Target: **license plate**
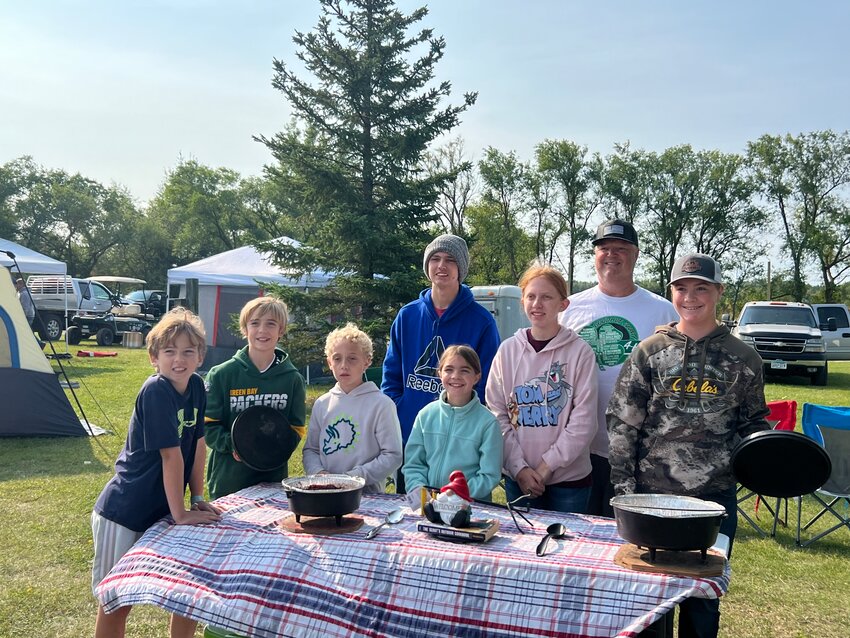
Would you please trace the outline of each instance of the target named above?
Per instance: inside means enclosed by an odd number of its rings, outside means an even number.
[[[787,364],[785,361],[779,360],[775,360],[771,362],[771,369],[786,370],[787,368]]]

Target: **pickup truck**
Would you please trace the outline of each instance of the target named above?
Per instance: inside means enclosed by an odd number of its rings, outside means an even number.
[[[764,363],[766,373],[781,374],[792,374],[809,376],[813,385],[826,386],[828,377],[828,364],[823,332],[835,326],[835,319],[819,324],[812,306],[803,303],[776,301],[757,301],[745,304],[737,321],[733,323],[732,333],[759,353]]]
[[[850,360],[850,312],[846,304],[811,304],[821,324],[828,324],[831,318],[835,320],[835,325],[822,330],[828,360]]]
[[[56,276],[30,276],[26,283],[32,296],[39,319],[36,324],[41,340],[57,340],[74,315],[80,310],[98,313],[109,312],[117,298],[105,285],[85,279]]]

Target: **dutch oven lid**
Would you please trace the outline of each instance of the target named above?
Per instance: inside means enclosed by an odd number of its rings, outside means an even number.
[[[787,498],[809,494],[822,486],[830,476],[832,464],[826,450],[813,440],[798,432],[770,430],[753,433],[741,440],[732,452],[732,468],[737,481],[751,491],[764,496]]]
[[[613,497],[610,501],[611,506],[615,509],[615,513],[619,510],[661,518],[697,518],[721,516],[726,514],[725,508],[717,503],[700,499],[694,497],[666,494],[629,494]]]
[[[287,418],[280,412],[268,406],[255,405],[247,408],[236,417],[231,428],[231,436],[234,450],[249,468],[259,471],[269,471],[278,469],[286,464],[288,460],[286,453],[291,447],[292,430]]]

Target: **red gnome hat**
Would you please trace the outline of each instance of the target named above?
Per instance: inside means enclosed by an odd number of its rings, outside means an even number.
[[[441,488],[441,493],[451,490],[458,496],[467,501],[472,502],[465,476],[462,471],[456,470],[449,475],[449,483]]]

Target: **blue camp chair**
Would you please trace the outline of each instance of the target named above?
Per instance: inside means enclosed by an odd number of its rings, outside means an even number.
[[[829,478],[823,486],[811,495],[822,508],[808,523],[801,527],[804,531],[826,514],[831,514],[838,522],[825,531],[804,542],[800,541],[801,529],[800,524],[801,498],[798,502],[798,517],[797,544],[803,548],[833,532],[845,527],[850,530],[850,466],[850,407],[825,406],[805,403],[803,407],[802,424],[803,433],[819,443],[826,449],[832,461],[832,469]]]

